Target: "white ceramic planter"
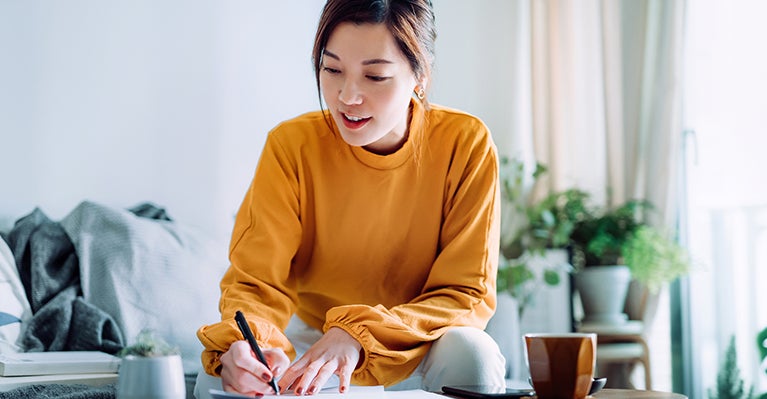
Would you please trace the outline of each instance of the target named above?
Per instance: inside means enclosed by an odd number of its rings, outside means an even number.
[[[574,282],[580,296],[584,314],[583,323],[606,324],[612,325],[625,323],[628,318],[624,311],[628,289],[631,279],[630,269],[624,265],[614,265],[612,266],[590,266],[583,269],[574,274]]]
[[[177,355],[157,357],[148,357],[126,356],[121,362],[116,390],[116,399],[186,399],[186,390],[181,357]]]
[[[522,344],[520,328],[520,323],[517,306],[517,301],[506,292],[497,293],[497,306],[495,314],[489,321],[485,330],[497,343],[501,352],[506,359],[506,378],[516,378],[519,373],[519,364],[522,364],[522,358],[521,354]]]

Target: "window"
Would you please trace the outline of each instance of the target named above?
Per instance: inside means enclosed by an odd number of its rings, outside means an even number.
[[[767,56],[763,42],[767,35],[767,24],[763,21],[767,12],[767,3],[759,0],[696,0],[687,2],[684,109],[686,126],[695,134],[688,134],[686,157],[687,181],[687,236],[690,249],[699,263],[688,279],[689,296],[683,306],[690,310],[688,348],[692,348],[681,364],[686,369],[688,396],[698,398],[708,397],[707,390],[716,386],[716,376],[731,336],[735,336],[740,371],[747,387],[753,384],[757,395],[767,391],[767,376],[759,367],[760,360],[756,344],[756,334],[767,326],[767,197],[767,99]]]

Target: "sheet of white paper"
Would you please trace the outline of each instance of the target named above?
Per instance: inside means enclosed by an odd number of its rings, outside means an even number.
[[[226,392],[221,390],[213,389],[209,389],[209,393],[213,399],[217,399],[238,398],[252,398],[252,396],[241,395],[239,394]]]
[[[320,397],[322,399],[329,399],[333,398],[346,399],[384,399],[388,397],[388,392],[385,392],[383,386],[350,386],[350,388],[346,393],[340,394],[337,387],[323,389],[315,395],[303,395],[304,398]],[[212,389],[208,390],[213,399],[251,398],[253,397]],[[291,392],[281,395],[265,395],[259,398],[269,399],[289,397],[296,397]],[[406,397],[401,398],[406,399]],[[411,397],[415,398],[416,396]]]
[[[386,391],[384,395],[386,399],[424,399],[437,398],[446,399],[446,396],[439,394],[422,390],[417,390],[391,391]]]

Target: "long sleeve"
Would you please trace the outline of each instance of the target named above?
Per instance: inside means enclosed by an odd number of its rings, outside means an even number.
[[[295,354],[292,346],[283,332],[295,310],[296,297],[294,277],[291,273],[291,262],[298,250],[301,237],[301,226],[298,213],[297,183],[294,165],[281,149],[278,142],[270,137],[265,145],[253,180],[237,214],[230,247],[230,266],[220,284],[221,291],[220,308],[223,322],[201,328],[197,334],[206,349],[203,353],[203,366],[209,374],[218,375],[219,358],[233,342],[242,338],[234,320],[235,311],[241,310],[250,323],[259,344],[268,347],[281,347],[290,355]]]

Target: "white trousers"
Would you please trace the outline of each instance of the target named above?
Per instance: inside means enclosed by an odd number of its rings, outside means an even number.
[[[434,392],[440,392],[443,385],[475,385],[480,384],[505,386],[505,360],[496,343],[488,334],[479,329],[471,327],[455,327],[450,329],[441,337],[434,342],[429,352],[410,376],[398,384],[385,388],[389,390],[398,390],[421,389]],[[322,332],[307,325],[294,315],[284,333],[294,346],[299,359],[318,339],[322,338]],[[195,399],[210,399],[209,389],[222,389],[221,379],[207,374],[202,370],[198,375],[194,391]],[[334,375],[326,384],[325,388],[339,385],[338,377]]]

